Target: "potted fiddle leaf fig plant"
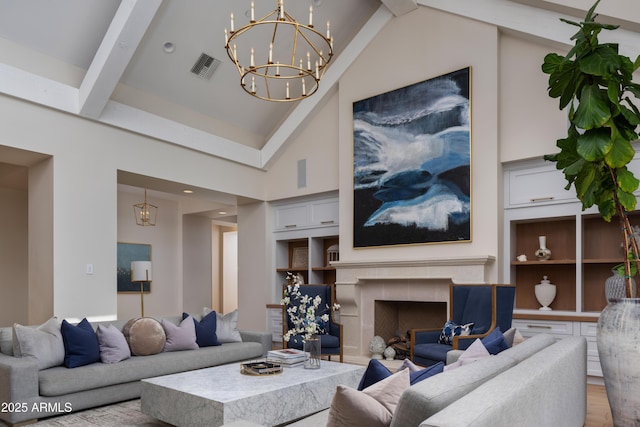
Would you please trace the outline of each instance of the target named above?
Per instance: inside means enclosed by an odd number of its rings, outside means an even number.
[[[583,22],[562,21],[579,29],[571,39],[575,43],[566,56],[551,53],[545,56],[542,71],[549,75],[548,95],[559,100],[560,109],[568,108],[569,129],[565,138],[557,140],[558,153],[544,156],[546,160],[556,162],[556,168],[562,170],[567,181],[567,191],[573,185],[577,198],[581,201],[583,210],[597,205],[600,216],[609,223],[616,215],[620,223],[622,245],[627,251],[620,268],[626,281],[626,298],[612,299],[600,315],[597,330],[598,349],[609,401],[615,426],[636,425],[640,420],[640,368],[637,362],[640,345],[637,339],[640,315],[640,299],[636,298],[632,277],[640,270],[638,247],[627,213],[636,209],[636,199],[634,192],[638,189],[639,181],[627,167],[634,157],[635,151],[631,143],[638,140],[637,128],[640,123],[640,112],[634,103],[640,96],[640,85],[632,81],[632,74],[640,67],[640,56],[634,61],[619,53],[618,44],[598,42],[598,36],[603,30],[612,31],[619,26],[596,22],[598,1],[589,9]]]

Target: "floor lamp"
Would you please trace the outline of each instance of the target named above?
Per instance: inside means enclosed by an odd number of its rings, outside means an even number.
[[[152,283],[152,263],[149,261],[131,261],[131,282],[140,282],[141,309],[141,317],[144,317],[144,283]]]

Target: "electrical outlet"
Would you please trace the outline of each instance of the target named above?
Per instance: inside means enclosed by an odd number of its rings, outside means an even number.
[[[86,274],[88,275],[92,275],[94,272],[94,268],[93,264],[89,263],[90,264],[86,264]]]

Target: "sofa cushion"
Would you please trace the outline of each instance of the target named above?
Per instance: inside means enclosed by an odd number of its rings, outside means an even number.
[[[100,358],[103,363],[116,363],[131,357],[130,349],[125,337],[121,331],[113,325],[103,326],[105,325],[98,325],[96,332],[100,348]]]
[[[362,377],[357,389],[360,391],[368,387],[393,375],[393,373],[377,359],[371,359]],[[399,368],[396,372],[407,370],[410,374],[410,384],[412,385],[439,373],[443,372],[444,364],[441,362],[426,368],[421,368],[411,364],[412,366],[407,365]],[[404,369],[408,366],[409,366],[409,369]]]
[[[165,331],[166,339],[164,347],[164,351],[171,351],[194,350],[200,348],[196,342],[195,322],[191,316],[187,316],[178,326],[168,320],[162,319],[161,324]]]
[[[459,357],[456,361],[444,367],[444,371],[455,369],[463,365],[474,362],[483,358],[491,355],[484,345],[481,339],[476,339]]]
[[[100,348],[97,336],[91,325],[85,317],[81,322],[76,325],[71,324],[65,320],[62,321],[61,330],[65,351],[64,363],[67,368],[73,368],[93,363],[100,361]]]
[[[389,426],[398,401],[401,395],[409,386],[409,370],[402,370],[360,391],[345,386],[339,385],[332,401],[328,416],[328,426],[352,427],[369,426],[367,427]]]
[[[237,328],[238,320],[238,310],[236,309],[230,313],[224,314],[216,313],[217,322],[216,331],[217,338],[220,343],[231,342],[241,342],[242,339]]]
[[[508,349],[510,347],[501,331],[499,327],[497,327],[486,336],[481,339],[484,346],[490,354],[497,354],[504,350]]]
[[[13,352],[16,357],[24,357],[34,359],[37,363],[39,369],[44,369],[64,364],[65,350],[59,321],[53,317],[36,328],[25,326],[18,324],[14,324],[13,329]]]
[[[41,396],[58,396],[113,385],[127,383],[147,378],[203,368],[250,359],[262,357],[264,347],[260,343],[246,341],[242,343],[226,343],[221,346],[201,348],[196,350],[177,352],[164,352],[147,356],[135,356],[117,363],[112,364],[96,363],[72,369],[68,369],[61,366],[40,371],[38,377]]]
[[[199,321],[192,316],[195,327],[196,335],[196,341],[199,347],[218,346],[221,344],[218,340],[216,333],[217,323],[216,311],[212,311],[206,315]],[[185,319],[189,314],[183,312],[182,318]]]
[[[163,351],[166,338],[164,330],[160,322],[153,318],[145,317],[143,318],[135,318],[128,321],[123,328],[123,333],[129,345],[132,355],[145,356],[156,354]]]

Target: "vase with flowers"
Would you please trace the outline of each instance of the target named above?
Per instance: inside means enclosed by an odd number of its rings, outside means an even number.
[[[283,337],[284,341],[298,343],[298,340],[302,340],[304,350],[308,353],[308,357],[305,363],[305,368],[319,368],[321,351],[320,339],[319,335],[325,333],[327,325],[329,321],[328,306],[320,307],[322,303],[322,298],[318,295],[312,298],[308,295],[303,295],[300,289],[301,284],[297,279],[296,275],[289,273],[287,275],[288,283],[285,287],[281,304],[286,307],[287,316],[290,325]]]

